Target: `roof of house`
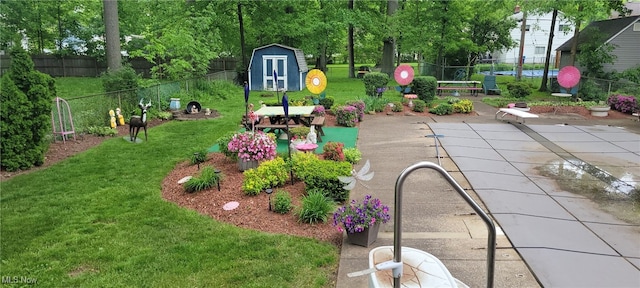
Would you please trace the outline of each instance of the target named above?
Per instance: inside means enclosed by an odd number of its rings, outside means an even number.
[[[625,17],[591,22],[588,26],[581,30],[586,32],[588,29],[597,28],[599,32],[603,34],[603,35],[606,40],[604,43],[608,43],[622,32],[632,25],[640,20],[640,16],[636,15],[636,16]],[[558,51],[570,51],[574,36],[556,49]],[[586,40],[588,35],[584,33],[580,33],[578,40],[578,45],[582,44]]]
[[[271,44],[255,48],[252,53],[255,53],[255,51],[259,50],[273,46],[277,46],[282,48],[284,49],[291,50],[293,51],[298,64],[299,70],[301,72],[306,72],[309,70],[302,50],[298,48],[295,48],[280,44],[275,43]],[[253,59],[251,59],[252,63]]]

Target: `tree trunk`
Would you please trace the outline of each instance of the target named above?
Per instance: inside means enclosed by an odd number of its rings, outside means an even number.
[[[579,33],[581,22],[581,17],[579,14],[576,24],[572,41],[570,62],[569,66],[575,66],[576,54],[577,52],[578,40],[580,32]],[[583,11],[583,6],[581,3],[578,8],[578,14]]]
[[[516,78],[519,82],[520,81],[522,77],[523,62],[524,54],[524,50],[526,30],[526,24],[527,12],[523,10],[523,15],[521,29],[520,47],[519,50],[519,58],[517,59],[518,63],[517,70]]]
[[[349,73],[348,77],[351,78],[356,78],[355,74],[354,51],[354,28],[352,23],[349,23],[348,30],[348,59]],[[354,7],[354,0],[349,0],[348,4],[348,8],[352,14]]]
[[[544,69],[542,77],[541,85],[539,89],[540,92],[544,92],[548,91],[547,86],[548,78],[548,74],[550,63],[551,47],[552,47],[555,28],[556,19],[557,19],[558,10],[554,9],[553,11],[551,23],[551,27],[549,36],[548,41]]]
[[[122,67],[121,60],[121,55],[118,20],[118,5],[117,0],[103,0],[104,10],[104,15],[106,43],[106,54],[108,69],[111,71],[117,71]]]
[[[383,51],[381,67],[381,72],[389,75],[390,77],[394,72],[395,40],[390,36],[383,41]],[[387,15],[392,16],[396,11],[398,7],[398,0],[387,0]]]

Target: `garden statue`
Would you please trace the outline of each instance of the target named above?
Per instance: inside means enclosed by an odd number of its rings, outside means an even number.
[[[316,144],[317,142],[317,135],[315,131],[315,125],[311,125],[313,126],[310,126],[310,131],[307,135],[307,139],[306,142],[309,143]]]
[[[124,126],[125,124],[123,116],[121,113],[121,109],[119,108],[117,108],[116,111],[117,121],[117,125],[120,126]]]
[[[145,136],[145,142],[147,139],[147,109],[151,107],[151,100],[147,104],[143,104],[143,99],[141,99],[138,106],[141,110],[141,116],[134,115],[130,119],[129,125],[130,127],[130,141],[135,142],[137,138],[138,133],[141,127],[144,128]],[[136,130],[134,135],[134,129]]]
[[[115,115],[114,110],[109,110],[110,122],[110,127],[113,128],[111,129],[116,128],[116,119]]]
[[[352,190],[355,186],[357,180],[368,181],[372,179],[374,175],[374,172],[369,173],[370,165],[369,160],[367,160],[363,167],[357,172],[354,168],[351,172],[352,176],[338,176],[339,181],[347,185],[342,187],[346,190]],[[359,182],[366,188],[369,189],[369,187],[363,183]]]

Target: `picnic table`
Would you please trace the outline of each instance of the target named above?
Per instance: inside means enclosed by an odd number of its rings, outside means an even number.
[[[270,131],[274,131],[278,130],[284,132],[288,132],[286,127],[291,128],[305,126],[309,127],[313,120],[313,112],[316,106],[289,106],[289,119],[295,122],[291,124],[284,123],[284,110],[283,106],[265,106],[254,112],[256,114],[260,117],[269,116],[269,123],[260,123],[254,126],[256,129],[264,131],[265,129],[269,129]]]
[[[453,81],[449,80],[445,81],[437,81],[437,95],[441,95],[442,91],[445,90],[457,91],[460,90],[466,90],[470,91],[471,95],[477,96],[479,90],[482,90],[482,87],[479,87],[481,83],[480,81]]]

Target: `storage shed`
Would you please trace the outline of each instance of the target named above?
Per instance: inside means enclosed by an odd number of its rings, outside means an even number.
[[[253,50],[248,70],[249,82],[249,88],[253,91],[275,91],[273,72],[275,70],[277,74],[278,85],[278,89],[286,91],[302,91],[305,87],[305,79],[308,71],[308,67],[302,50],[278,44],[271,44],[266,46],[258,47]]]

